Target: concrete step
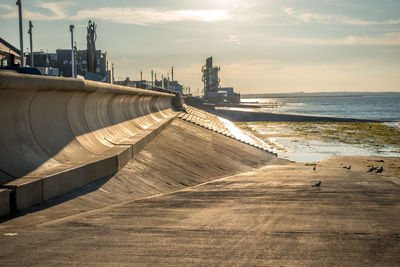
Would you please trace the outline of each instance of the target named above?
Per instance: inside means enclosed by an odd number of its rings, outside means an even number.
[[[250,142],[247,140],[237,138],[231,133],[229,129],[226,128],[225,124],[220,121],[217,116],[211,114],[202,110],[186,105],[184,105],[189,114],[179,117],[180,118],[199,126],[213,131],[220,134],[234,139],[245,144],[253,147],[276,155],[276,154],[271,152],[267,149],[263,147],[261,143],[259,143],[257,139]]]

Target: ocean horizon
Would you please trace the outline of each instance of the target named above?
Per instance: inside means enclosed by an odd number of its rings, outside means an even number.
[[[375,120],[385,122],[400,122],[400,93],[392,92],[375,92],[371,93],[361,92],[350,93],[344,92],[337,92],[333,93],[306,93],[270,94],[243,95],[241,102],[257,104],[261,107],[256,110],[266,112],[313,116],[325,116],[341,118],[350,118],[370,120]]]

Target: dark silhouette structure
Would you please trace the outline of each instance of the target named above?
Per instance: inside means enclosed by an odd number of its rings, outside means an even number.
[[[87,30],[87,71],[94,73],[96,73],[96,66],[97,68],[96,61],[96,50],[95,43],[97,39],[97,36],[96,31],[97,25],[89,19]]]

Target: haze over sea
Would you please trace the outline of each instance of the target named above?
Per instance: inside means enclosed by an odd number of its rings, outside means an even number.
[[[290,94],[276,94],[254,95],[243,95],[242,102],[258,103],[262,106],[258,111],[268,112],[317,116],[326,116],[346,118],[352,118],[373,120],[397,122],[400,122],[400,93],[395,93],[392,92],[388,93],[320,93],[304,94],[300,93]]]

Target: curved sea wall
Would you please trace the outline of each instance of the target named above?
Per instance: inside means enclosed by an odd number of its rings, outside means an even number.
[[[172,105],[177,102],[175,95],[76,79],[23,75],[12,72],[5,71],[0,73],[0,187],[0,214],[6,214],[11,211],[25,209],[44,200],[60,195],[98,179],[106,177],[116,172],[121,168],[167,125],[177,115]]]

